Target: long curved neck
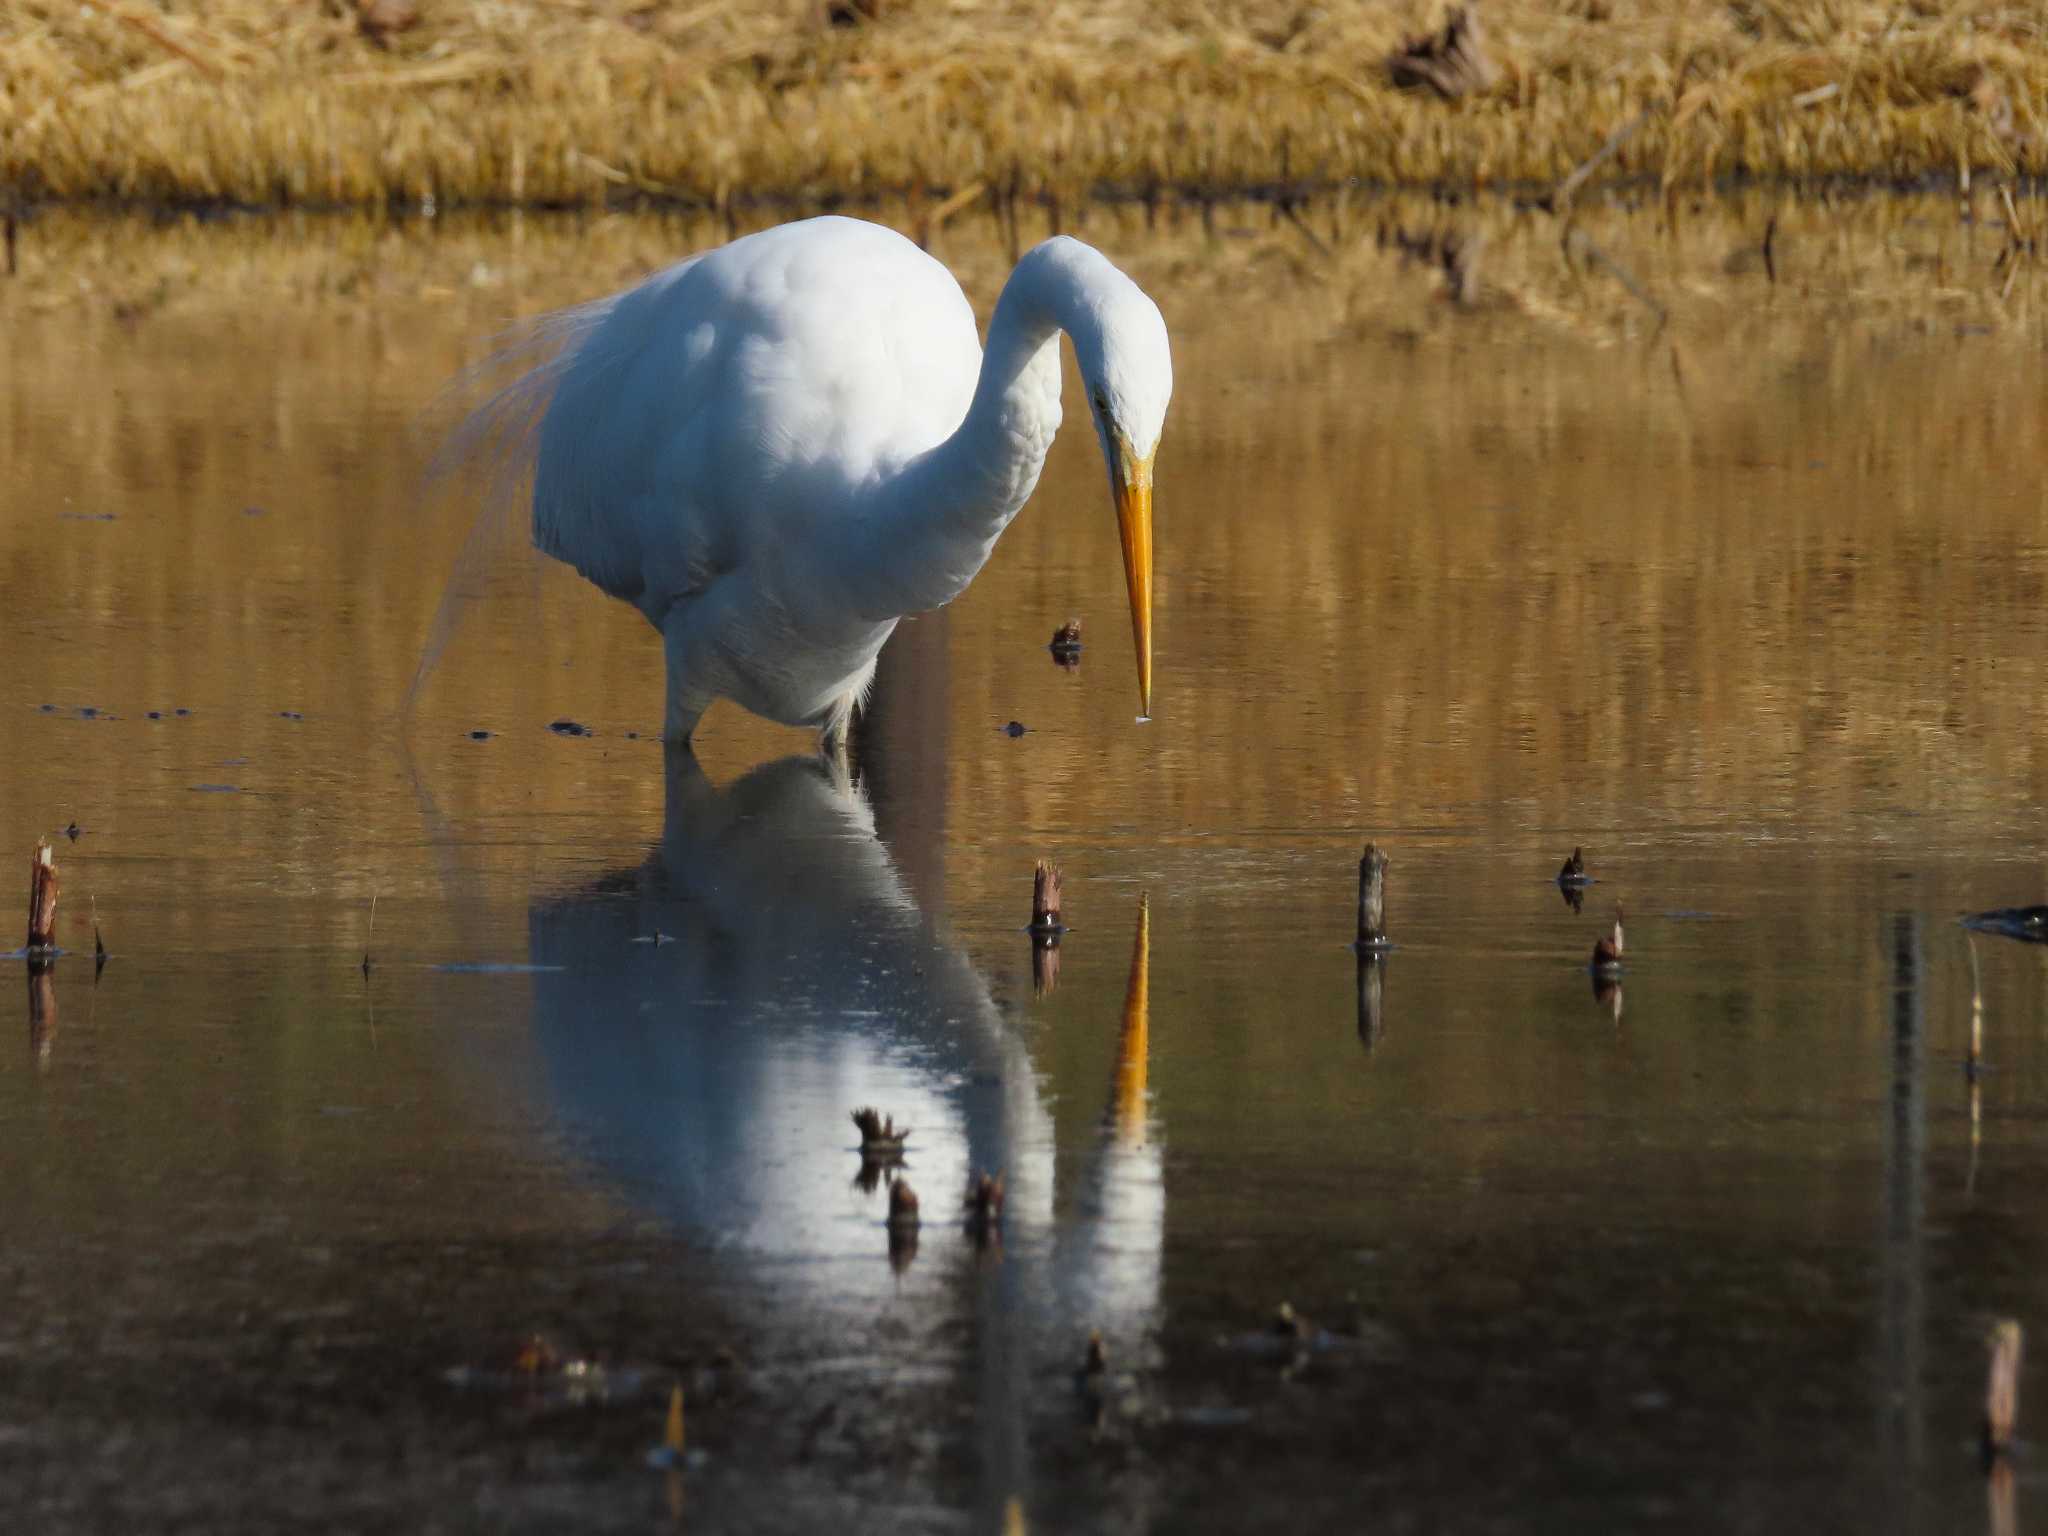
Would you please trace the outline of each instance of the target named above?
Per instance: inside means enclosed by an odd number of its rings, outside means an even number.
[[[1056,248],[1073,242],[1049,242],[1026,254],[1004,287],[991,322],[975,395],[965,418],[952,436],[876,484],[868,514],[853,521],[838,572],[862,615],[880,620],[936,608],[958,596],[988,560],[995,542],[1035,489],[1047,452],[1061,421],[1059,333],[1085,323],[1068,259]]]

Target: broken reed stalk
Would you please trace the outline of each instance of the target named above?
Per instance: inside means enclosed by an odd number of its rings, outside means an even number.
[[[32,959],[56,948],[54,923],[60,883],[51,845],[46,840],[40,842],[31,859],[31,885],[29,903],[27,947]]]
[[[366,946],[361,962],[361,970],[367,980],[373,965],[371,949],[374,937],[374,926],[378,896],[374,891],[366,936]]]
[[[1359,881],[1356,947],[1361,950],[1381,949],[1388,945],[1385,904],[1385,873],[1389,859],[1375,844],[1369,842],[1365,847],[1359,865]]]
[[[1035,933],[1055,936],[1063,931],[1064,926],[1061,920],[1061,873],[1058,867],[1040,859],[1035,866],[1032,916],[1029,929]]]
[[[1640,127],[1649,119],[1656,107],[1645,107],[1641,112],[1618,127],[1599,148],[1561,182],[1550,201],[1554,210],[1567,211],[1574,194],[1597,169],[1620,150]]]
[[[1995,1323],[1989,1340],[1991,1352],[1982,1433],[1982,1448],[1987,1469],[2010,1450],[2017,1415],[2019,1373],[2023,1350],[2023,1329],[2017,1319],[2005,1318]]]

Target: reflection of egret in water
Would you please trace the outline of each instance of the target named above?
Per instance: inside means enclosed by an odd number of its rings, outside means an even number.
[[[639,1197],[685,1228],[777,1257],[824,1261],[833,1288],[873,1286],[879,1203],[848,1184],[849,1109],[875,1103],[917,1129],[909,1156],[922,1194],[961,1189],[970,1166],[1010,1170],[1011,1210],[1041,1221],[1051,1213],[1051,1132],[1027,1054],[966,957],[936,937],[876,834],[868,804],[832,765],[809,756],[770,763],[718,791],[687,752],[670,753],[663,843],[646,863],[569,897],[541,902],[531,916],[531,961],[564,969],[535,975],[536,1029],[565,1127]],[[657,931],[675,942],[635,946],[630,940]]]
[[[1080,1325],[1082,1339],[1090,1328],[1099,1330],[1110,1345],[1127,1351],[1143,1342],[1154,1319],[1160,1289],[1166,1191],[1161,1152],[1153,1136],[1149,1110],[1149,898],[1141,895],[1114,1076],[1100,1150],[1084,1182],[1080,1225],[1072,1236],[1071,1256],[1062,1266],[1067,1315]]]
[[[1164,1223],[1164,1179],[1147,1109],[1149,909],[1141,902],[1117,1062],[1102,1138],[1082,1171],[1075,1215],[1054,1228],[1054,1135],[1030,1056],[966,956],[943,940],[912,898],[861,794],[832,763],[808,756],[768,764],[718,790],[686,752],[670,754],[664,838],[650,859],[567,896],[540,900],[530,915],[530,960],[564,968],[534,975],[534,1022],[557,1118],[573,1144],[637,1203],[757,1264],[780,1299],[832,1307],[890,1299],[898,1283],[882,1260],[887,1180],[849,1182],[856,1152],[848,1111],[872,1103],[916,1128],[904,1159],[925,1215],[917,1276],[956,1291],[969,1332],[976,1435],[990,1512],[1026,1484],[1026,1401],[1093,1326],[1129,1344],[1143,1338],[1157,1312]],[[979,1263],[953,1212],[971,1169],[1005,1175],[1002,1259]],[[674,942],[636,946],[631,940],[657,931]],[[906,1240],[893,1245],[900,1266],[914,1251]],[[805,1326],[799,1305],[783,1332]]]
[[[32,958],[27,965],[29,1042],[32,1055],[40,1068],[47,1068],[50,1062],[59,1016],[54,984],[55,962]]]

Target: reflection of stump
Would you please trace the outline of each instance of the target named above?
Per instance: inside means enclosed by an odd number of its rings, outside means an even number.
[[[2004,1318],[1995,1325],[1990,1338],[1991,1352],[1984,1419],[1982,1426],[1982,1449],[1987,1467],[2006,1454],[2011,1445],[2016,1418],[2023,1335],[2021,1324],[2016,1319]]]
[[[1361,1044],[1369,1052],[1375,1048],[1383,1033],[1383,995],[1386,961],[1383,955],[1361,951],[1357,963],[1357,1026]]]
[[[920,1239],[919,1229],[915,1227],[899,1228],[893,1226],[889,1228],[888,1257],[893,1272],[900,1275],[906,1271],[917,1256]]]
[[[1446,100],[1489,89],[1498,73],[1486,52],[1477,4],[1451,7],[1444,27],[1437,33],[1405,39],[1403,46],[1388,56],[1386,62],[1394,86],[1401,88],[1428,87]]]
[[[1057,935],[1034,935],[1031,940],[1031,959],[1034,996],[1043,998],[1056,989],[1060,966],[1060,953]]]
[[[39,1064],[46,1064],[49,1059],[58,1021],[58,1010],[54,987],[54,963],[31,960],[28,966],[28,1003],[29,1037],[32,1054]]]
[[[1615,975],[1596,972],[1592,976],[1592,995],[1597,1005],[1608,1010],[1615,1024],[1619,1025],[1623,1013],[1624,1001],[1621,983]]]
[[[1466,233],[1447,226],[1412,235],[1398,226],[1382,226],[1378,236],[1378,246],[1383,249],[1390,245],[1400,252],[1405,262],[1413,262],[1434,268],[1443,274],[1449,296],[1458,305],[1467,306],[1476,302],[1480,286],[1480,259],[1484,244],[1484,236],[1477,232]]]

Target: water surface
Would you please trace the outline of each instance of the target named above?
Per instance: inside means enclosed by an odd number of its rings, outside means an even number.
[[[2041,900],[2043,594],[2048,575],[2039,276],[2005,288],[1996,227],[1905,204],[1693,209],[1673,235],[1649,211],[1604,210],[1584,226],[1662,310],[1656,314],[1536,213],[1486,215],[1487,284],[1465,305],[1389,234],[1472,214],[1382,205],[1310,211],[1315,243],[1266,215],[1089,225],[1159,297],[1175,337],[1177,395],[1159,470],[1158,687],[1154,722],[1137,726],[1117,546],[1089,434],[1062,436],[1038,494],[967,596],[891,641],[853,779],[816,762],[802,737],[717,709],[690,763],[660,750],[660,649],[635,613],[516,553],[459,561],[471,513],[417,494],[446,410],[436,391],[513,315],[606,288],[716,234],[661,221],[468,227],[31,225],[28,278],[2,293],[0,580],[15,660],[0,683],[0,844],[57,835],[69,959],[0,995],[0,1225],[0,1487],[40,1527],[644,1528],[650,1516],[741,1528],[995,1529],[1012,1498],[1044,1529],[1227,1529],[1373,1513],[1390,1529],[1993,1529],[2040,1495],[2031,1447],[1990,1502],[1973,1445],[1990,1317],[2035,1321],[2048,1130],[2042,951],[1965,933],[1959,912]],[[870,1101],[915,1125],[907,1167],[927,1224],[895,1261],[846,1116]],[[1359,844],[1388,848],[1394,953],[1366,972],[1346,949]],[[1034,858],[1065,866],[1069,933],[1048,979],[1023,931]],[[978,1245],[953,1215],[970,1168],[1007,1176],[1001,1241]],[[1006,258],[978,225],[940,243],[985,315]],[[676,1381],[701,1458],[674,1478],[645,1465]],[[1584,963],[1617,898],[1628,904],[1628,974],[1601,994]],[[455,570],[469,600],[407,718],[399,710]],[[1576,913],[1548,877],[1575,844],[1599,878]],[[518,1368],[532,1333],[601,1379]],[[1081,666],[1056,668],[1045,642],[1070,614],[1087,624]],[[1089,1331],[1105,1335],[1107,1380],[1075,1388]],[[1276,1343],[1268,1321],[1283,1301],[1324,1331]],[[1987,1070],[1964,1072],[1977,976]],[[115,958],[94,979],[90,908]]]

